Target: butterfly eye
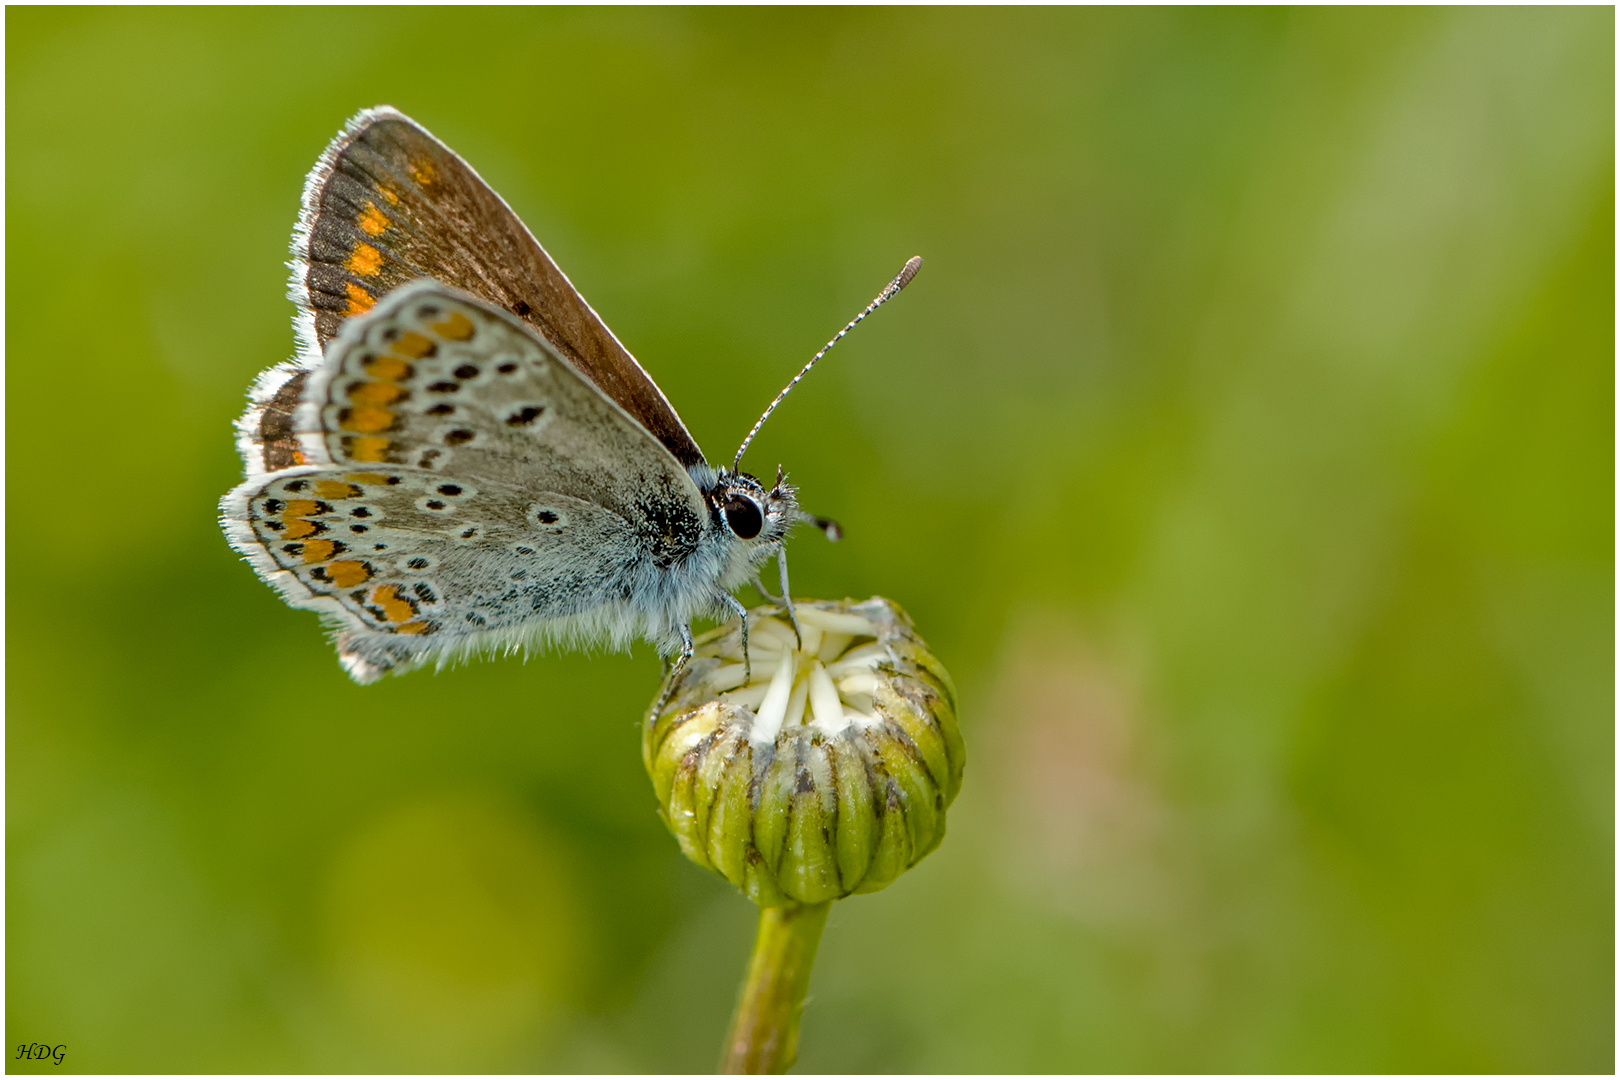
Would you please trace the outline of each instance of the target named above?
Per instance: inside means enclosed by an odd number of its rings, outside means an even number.
[[[740,539],[748,540],[757,537],[763,528],[764,521],[760,506],[753,500],[743,495],[731,495],[725,506],[725,514],[728,525],[733,533]]]

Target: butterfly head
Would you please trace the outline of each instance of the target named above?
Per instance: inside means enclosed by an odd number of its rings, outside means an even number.
[[[712,485],[707,488],[706,494],[719,525],[734,539],[764,554],[778,547],[790,528],[800,517],[795,489],[786,482],[779,466],[775,485],[767,490],[753,475],[733,470],[719,470]]]

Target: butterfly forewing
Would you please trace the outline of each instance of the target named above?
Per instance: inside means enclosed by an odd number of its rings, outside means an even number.
[[[345,320],[367,311],[383,296],[407,281],[428,276],[517,316],[534,329],[596,386],[660,440],[684,467],[703,461],[702,455],[663,394],[585,302],[513,212],[466,163],[417,124],[392,109],[381,108],[362,112],[327,150],[306,183],[303,215],[295,238],[294,299],[307,309],[302,328],[314,353],[335,336]]]

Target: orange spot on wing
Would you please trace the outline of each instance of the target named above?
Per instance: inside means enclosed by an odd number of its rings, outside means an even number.
[[[326,512],[330,508],[314,499],[293,499],[286,502],[282,509],[281,516],[285,526],[281,534],[284,539],[297,540],[324,530],[317,522],[306,520],[306,516]]]
[[[361,494],[360,489],[348,483],[332,480],[322,480],[315,483],[315,492],[323,498],[336,499],[352,498]]]
[[[387,460],[388,439],[376,436],[363,436],[348,440],[351,459],[360,462],[383,462]]]
[[[418,184],[425,187],[435,182],[437,178],[437,171],[432,162],[426,159],[418,159],[411,162],[409,166],[411,174]]]
[[[399,196],[389,188],[379,185],[378,192],[391,206],[399,204]]]
[[[405,395],[405,390],[391,382],[379,381],[375,382],[356,383],[348,388],[348,395],[350,402],[359,405],[386,405]]]
[[[436,350],[436,345],[429,339],[419,334],[408,332],[403,334],[393,342],[391,346],[395,352],[414,360],[433,354]]]
[[[396,632],[403,634],[420,635],[429,633],[432,629],[432,625],[426,622],[419,621],[402,624],[396,628]]]
[[[351,282],[344,285],[348,298],[348,304],[346,315],[352,316],[364,313],[373,307],[375,303],[375,299],[363,289]]]
[[[390,622],[403,623],[407,622],[415,617],[416,609],[413,603],[399,594],[398,585],[384,585],[376,589],[372,595],[372,602],[383,610],[386,620]]]
[[[375,434],[389,429],[395,423],[396,417],[392,411],[375,405],[361,405],[347,411],[342,420],[342,429],[365,434]]]
[[[379,272],[383,259],[379,250],[367,244],[362,243],[357,245],[350,257],[344,264],[345,268],[351,272],[361,276],[375,276]]]
[[[386,476],[375,473],[351,473],[346,476],[347,481],[357,484],[386,484],[388,479]]]
[[[365,365],[365,371],[374,378],[390,382],[408,378],[412,372],[412,367],[402,359],[387,354],[376,358]]]
[[[332,563],[326,567],[326,579],[340,588],[350,588],[364,582],[370,578],[371,572],[362,562],[351,560],[339,560]]]
[[[381,235],[389,226],[388,219],[377,208],[374,203],[368,200],[365,207],[359,215],[356,222],[359,228],[368,235],[374,237]],[[397,196],[392,201],[397,203]]]
[[[453,341],[467,341],[474,335],[474,326],[466,317],[459,313],[452,313],[446,321],[433,325],[432,329],[441,336]]]
[[[307,564],[323,562],[332,557],[336,552],[336,543],[331,540],[317,540],[308,541],[303,547],[302,556],[303,562]]]

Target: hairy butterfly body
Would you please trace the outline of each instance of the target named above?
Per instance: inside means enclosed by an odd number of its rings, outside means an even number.
[[[293,606],[317,611],[334,633],[341,662],[356,681],[491,650],[508,651],[548,642],[624,644],[641,637],[684,662],[691,649],[690,620],[743,611],[731,592],[756,576],[803,515],[780,472],[770,490],[738,469],[710,466],[657,386],[587,305],[511,210],[460,157],[392,108],[359,113],[322,155],[306,184],[292,263],[300,353],[259,378],[237,432],[248,478],[222,499],[222,525],[231,544]],[[918,260],[865,313],[910,280]]]

